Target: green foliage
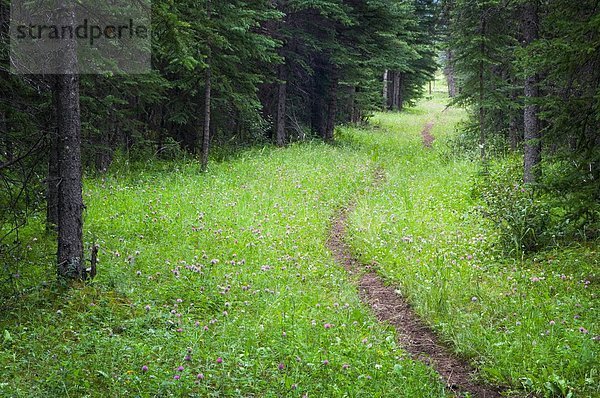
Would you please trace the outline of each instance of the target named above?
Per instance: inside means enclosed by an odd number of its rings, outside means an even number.
[[[481,196],[483,203],[481,210],[482,214],[493,222],[499,233],[499,243],[507,254],[519,257],[523,254],[535,252],[549,245],[556,236],[556,231],[551,230],[553,225],[549,204],[541,199],[538,191],[530,186],[522,184],[521,164],[513,159],[499,161],[497,165],[489,166],[487,174],[479,180],[474,190],[474,195]]]
[[[514,235],[528,235],[525,251],[543,247],[555,239],[541,236],[547,227],[556,238],[585,240],[597,236],[598,226],[598,203],[600,199],[599,142],[596,135],[600,127],[598,116],[598,94],[600,86],[600,70],[597,57],[600,40],[597,27],[598,19],[597,4],[592,1],[574,2],[559,0],[545,2],[521,1],[509,3],[491,0],[473,2],[457,0],[445,2],[446,24],[449,36],[448,47],[455,54],[451,65],[456,71],[461,91],[454,103],[472,106],[471,122],[466,125],[454,146],[464,152],[476,153],[482,139],[488,156],[505,155],[509,150],[519,151],[524,129],[524,83],[528,76],[539,76],[539,95],[529,103],[537,107],[542,135],[543,156],[542,170],[545,174],[535,188],[534,198],[511,197],[503,183],[518,183],[516,170],[509,176],[492,179],[486,198],[498,210],[491,212],[499,225],[506,225],[508,218],[514,227]],[[534,4],[539,22],[539,37],[527,46],[522,45],[524,32],[523,7],[527,4]],[[549,220],[534,220],[530,211],[550,212]],[[521,210],[506,208],[502,217],[502,203],[509,200]],[[492,192],[497,192],[498,198],[492,198]]]
[[[480,160],[480,136],[479,125],[472,115],[456,125],[456,133],[444,140],[444,150],[448,159],[459,158],[469,159],[475,161]],[[489,136],[486,141],[485,146],[486,151],[490,156],[494,157],[506,155],[507,150],[505,137],[499,135]]]
[[[482,214],[493,222],[499,233],[499,243],[506,253],[519,257],[524,254],[530,254],[549,247],[559,247],[568,245],[573,241],[592,241],[598,237],[598,226],[599,206],[595,198],[595,187],[582,181],[582,188],[574,190],[564,185],[568,181],[572,183],[570,178],[565,179],[564,175],[571,175],[566,169],[572,166],[550,158],[543,164],[547,172],[541,184],[537,186],[529,186],[522,183],[521,159],[515,155],[496,159],[488,165],[485,175],[481,176],[472,193],[483,200]]]

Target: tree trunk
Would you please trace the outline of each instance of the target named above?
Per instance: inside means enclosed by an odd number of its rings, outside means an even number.
[[[349,87],[351,100],[350,115],[350,119],[351,123],[355,124],[359,124],[361,120],[360,116],[361,112],[358,106],[357,107],[356,99],[357,87],[353,85]]]
[[[393,72],[392,93],[392,110],[398,110],[399,108],[400,83],[400,74],[397,70]]]
[[[211,70],[210,65],[206,71],[205,92],[205,108],[204,115],[203,138],[202,150],[201,159],[201,167],[203,172],[207,171],[208,165],[208,161],[210,146],[210,140],[211,136],[210,132],[211,122],[211,97],[212,81]]]
[[[208,66],[206,71],[205,86],[205,104],[204,115],[203,138],[201,158],[201,168],[202,172],[206,172],[208,167],[208,160],[210,148],[211,128],[211,116],[212,84],[211,55],[211,45],[209,40],[208,46],[209,48],[209,54],[207,60]],[[207,3],[207,17],[210,21],[211,15],[211,5],[210,0]]]
[[[46,202],[47,206],[46,225],[46,229],[48,232],[53,231],[57,231],[58,219],[60,178],[59,157],[58,126],[51,127],[50,145],[48,163],[48,175],[46,180],[47,186],[47,195]],[[55,79],[53,82],[53,101],[55,109],[59,110],[58,95],[58,83]]]
[[[398,81],[397,102],[397,109],[398,111],[402,111],[404,107],[404,94],[405,74],[402,72],[398,72],[397,79],[398,77]]]
[[[515,152],[517,150],[519,141],[519,130],[518,121],[516,115],[511,115],[509,122],[509,139],[510,147],[511,151]]]
[[[317,133],[321,138],[325,139],[326,135],[326,120],[325,109],[327,105],[327,101],[326,97],[328,90],[326,82],[327,70],[320,66],[315,72],[313,79],[314,82],[310,92],[311,108],[310,112],[311,120],[311,127],[313,131]]]
[[[525,97],[524,120],[524,181],[527,185],[536,183],[541,175],[541,154],[542,150],[541,143],[540,124],[538,112],[539,112],[538,106],[533,102],[539,97],[538,77],[536,74],[526,77],[524,91]],[[525,41],[525,45],[528,46],[538,39],[539,20],[538,17],[537,2],[531,1],[524,5],[522,14],[523,18],[523,33]]]
[[[287,84],[285,70],[285,65],[281,65],[279,68],[279,72],[278,95],[277,113],[276,132],[276,140],[277,146],[281,147],[285,146],[287,140],[286,133],[286,108],[287,88]]]
[[[83,218],[82,175],[79,94],[79,80],[77,75],[73,74],[57,75],[57,120],[58,134],[57,147],[58,173],[59,181],[52,181],[51,184],[58,184],[58,204],[57,208],[58,240],[58,272],[61,277],[80,280],[85,279],[83,251]]]
[[[388,93],[389,83],[389,71],[385,69],[383,77],[383,109],[384,111],[389,109],[389,97]]]
[[[81,129],[78,63],[75,40],[70,40],[65,43],[61,67],[63,74],[56,76],[55,94],[57,99],[56,116],[57,120],[59,177],[60,181],[58,200],[58,273],[62,278],[82,280],[86,278],[83,250],[83,211],[81,147]],[[63,1],[60,8],[63,13],[60,17],[65,26],[73,26],[75,18],[74,11],[68,2]]]
[[[58,257],[59,275],[68,278],[81,280],[85,278],[85,271],[83,253],[83,217],[82,176],[80,122],[79,89],[79,78],[76,74],[58,75],[57,87],[58,103],[57,113],[58,135],[58,158],[60,183],[58,199]]]
[[[94,156],[94,165],[97,172],[102,173],[106,173],[111,165],[113,156],[112,141],[115,137],[118,137],[118,124],[115,108],[110,108],[109,115],[108,127],[105,132],[101,132],[97,140],[97,144]]]
[[[0,148],[5,150],[4,159],[7,164],[8,163],[12,162],[14,158],[13,149],[13,144],[9,136],[9,132],[8,123],[9,117],[5,111],[1,109],[0,114],[0,133],[2,138],[0,141],[0,145],[4,140],[4,148]]]
[[[480,154],[482,162],[486,164],[487,157],[486,150],[486,142],[485,119],[485,106],[484,108],[485,92],[484,76],[485,66],[483,60],[479,63],[479,110],[480,146]],[[485,40],[485,36],[487,32],[487,22],[484,17],[482,17],[480,30],[481,38],[481,44],[480,46],[481,56],[485,55],[486,51]]]
[[[327,117],[325,129],[325,133],[324,137],[325,141],[332,142],[334,141],[334,134],[337,111],[338,78],[336,70],[331,74],[333,75],[330,83],[328,100],[327,109]]]
[[[454,54],[452,50],[449,50],[445,53],[447,54],[446,59],[447,57],[447,64],[444,70],[446,77],[448,85],[448,93],[450,98],[456,97],[457,93],[456,80],[454,68]]]

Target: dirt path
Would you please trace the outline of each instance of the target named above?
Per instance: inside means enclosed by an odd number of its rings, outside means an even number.
[[[452,391],[458,396],[462,396],[468,392],[471,397],[486,398],[502,397],[497,389],[474,381],[475,370],[452,354],[440,343],[438,338],[433,332],[414,312],[404,298],[397,294],[394,288],[385,284],[380,276],[353,256],[350,248],[345,242],[348,215],[354,210],[356,204],[352,203],[340,211],[333,220],[329,238],[327,244],[339,264],[344,266],[349,273],[359,275],[358,282],[361,299],[371,307],[379,320],[383,322],[388,322],[396,328],[398,341],[406,351],[410,353],[414,359],[418,360],[432,367],[440,374],[448,389]],[[382,170],[378,170],[376,174],[375,185],[380,184],[385,178]]]
[[[430,148],[432,148],[435,138],[432,134],[433,127],[435,126],[435,122],[432,121],[427,124],[422,132],[423,143],[425,147]]]

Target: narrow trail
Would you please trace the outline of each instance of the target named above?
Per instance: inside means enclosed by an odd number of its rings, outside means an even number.
[[[432,148],[435,138],[432,134],[433,127],[435,126],[435,122],[431,121],[427,123],[427,124],[422,132],[423,143],[425,147],[430,148]]]
[[[454,392],[458,397],[468,393],[471,397],[484,398],[500,398],[501,394],[497,388],[477,382],[473,379],[477,372],[469,364],[453,355],[448,349],[441,344],[439,339],[432,330],[418,317],[404,298],[397,293],[394,287],[386,285],[381,277],[367,265],[363,264],[354,256],[345,239],[347,231],[347,223],[349,214],[355,209],[356,203],[352,202],[337,213],[333,220],[327,245],[333,254],[337,262],[345,268],[350,274],[358,276],[358,286],[361,299],[372,308],[379,321],[388,322],[395,327],[399,344],[414,358],[432,367],[440,374],[448,389]],[[424,145],[429,146],[434,142],[431,133],[434,123],[430,122],[423,133]],[[375,174],[374,186],[380,185],[386,179],[382,169],[378,169]]]

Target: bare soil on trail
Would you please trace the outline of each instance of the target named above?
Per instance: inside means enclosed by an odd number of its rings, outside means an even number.
[[[439,373],[448,389],[458,397],[469,393],[471,397],[484,398],[498,398],[502,396],[498,388],[480,383],[475,380],[476,372],[469,364],[453,355],[448,349],[441,344],[439,339],[432,330],[417,316],[408,303],[394,288],[385,284],[383,280],[370,266],[363,264],[353,256],[350,248],[345,240],[348,216],[355,208],[355,204],[351,203],[337,214],[333,220],[327,245],[333,254],[337,262],[341,265],[351,274],[357,276],[359,291],[362,301],[370,306],[380,322],[389,322],[396,329],[398,342],[414,358],[432,367]],[[385,178],[382,170],[377,170],[375,178],[375,185],[382,183]]]
[[[423,143],[425,147],[430,148],[432,148],[434,141],[435,143],[435,138],[432,134],[433,127],[435,126],[435,122],[432,121],[427,124],[422,132]]]

